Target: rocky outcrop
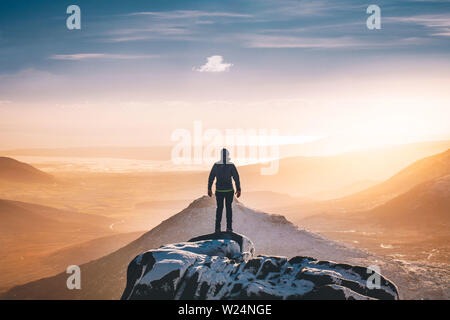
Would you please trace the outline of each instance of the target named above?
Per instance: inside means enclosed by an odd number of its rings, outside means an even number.
[[[394,284],[379,274],[364,267],[317,260],[310,257],[298,256],[291,258],[273,256],[255,255],[255,250],[251,241],[246,237],[233,233],[220,233],[198,237],[186,242],[171,244],[140,254],[129,264],[127,272],[127,285],[121,299],[398,299],[398,291]],[[370,284],[375,284],[374,289]]]

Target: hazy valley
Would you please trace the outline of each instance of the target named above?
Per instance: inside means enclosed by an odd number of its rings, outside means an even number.
[[[296,157],[281,159],[279,174],[272,176],[260,176],[259,171],[260,165],[248,165],[239,167],[244,192],[240,200],[243,212],[266,212],[277,216],[262,216],[272,220],[266,227],[273,244],[258,241],[259,234],[243,227],[245,223],[236,215],[237,224],[236,231],[252,236],[264,253],[292,256],[301,252],[339,261],[349,260],[346,255],[322,249],[312,232],[311,237],[316,240],[310,243],[300,242],[287,251],[283,248],[291,231],[276,231],[279,224],[314,232],[336,241],[333,246],[343,245],[353,255],[371,256],[351,263],[367,263],[381,258],[389,273],[405,272],[405,277],[398,280],[407,291],[406,298],[449,297],[450,231],[450,142],[431,142],[389,148],[381,150],[370,150],[323,157]],[[182,171],[146,169],[149,162],[142,163],[137,159],[125,162],[104,156],[110,165],[101,165],[102,161],[60,157],[56,159],[44,154],[32,166],[13,160],[14,155],[3,152],[6,157],[0,160],[0,217],[1,239],[0,292],[5,292],[14,286],[59,274],[59,280],[65,277],[64,270],[70,264],[83,265],[91,277],[97,276],[96,268],[113,259],[119,283],[109,289],[120,288],[126,261],[143,250],[170,242],[183,241],[199,232],[211,232],[213,199],[203,200],[190,209],[208,208],[208,220],[194,221],[201,224],[191,230],[174,232],[182,226],[174,223],[175,215],[206,192],[207,169]],[[443,281],[439,288],[422,291],[407,283],[408,276],[417,280],[421,271],[428,274],[423,281],[437,281],[438,276]],[[37,286],[14,290],[18,298],[39,297]],[[98,296],[87,292],[87,296],[66,296],[74,298],[93,298]],[[141,161],[161,161],[161,153],[154,158]],[[114,298],[118,295],[111,293],[100,298]],[[145,233],[145,241],[133,242]],[[42,282],[52,288],[57,284],[46,281]],[[17,155],[18,160],[32,155]]]

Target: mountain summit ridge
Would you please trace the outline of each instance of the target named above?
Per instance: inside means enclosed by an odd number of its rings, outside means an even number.
[[[0,296],[4,299],[119,299],[125,287],[126,281],[126,270],[130,261],[143,252],[156,248],[166,244],[182,242],[199,235],[211,233],[214,229],[215,211],[215,199],[203,196],[190,203],[185,209],[162,222],[157,226],[129,244],[108,255],[80,266],[82,275],[81,281],[83,290],[68,290],[65,286],[67,275],[65,271],[52,277],[39,280],[15,287]],[[321,260],[330,260],[359,265],[367,265],[367,260],[372,256],[366,252],[328,239],[318,234],[299,228],[281,216],[273,215],[247,208],[241,203],[237,201],[233,203],[234,230],[238,233],[247,235],[254,243],[258,251],[268,255],[293,257],[297,255],[314,257]]]

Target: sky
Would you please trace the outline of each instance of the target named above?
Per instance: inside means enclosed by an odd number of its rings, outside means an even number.
[[[276,129],[289,141],[305,141],[312,137],[340,139],[355,147],[450,138],[450,1],[332,1],[326,0],[304,1],[285,0],[169,1],[41,1],[3,0],[0,4],[0,148],[107,146],[146,146],[171,144],[171,134],[178,129],[193,130],[194,121],[201,121],[203,129]],[[366,25],[368,4],[377,4],[381,9],[381,30],[369,30]],[[67,7],[74,4],[81,8],[81,30],[70,30],[66,27]]]

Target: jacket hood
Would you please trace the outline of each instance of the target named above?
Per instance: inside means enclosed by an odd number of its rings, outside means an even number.
[[[220,156],[221,157],[219,162],[217,163],[222,164],[229,164],[231,163],[230,159],[229,152],[227,149],[223,148],[221,151]]]

